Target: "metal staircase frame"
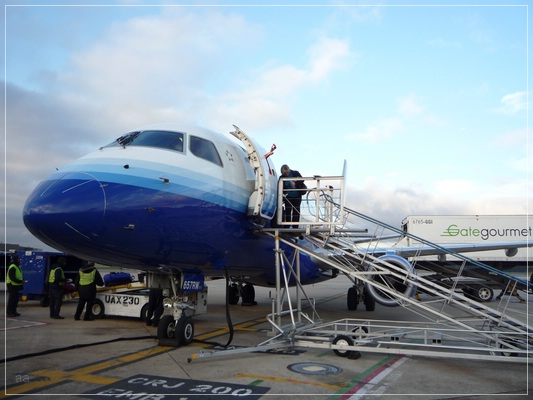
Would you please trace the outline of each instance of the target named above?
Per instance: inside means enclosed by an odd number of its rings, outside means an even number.
[[[533,346],[532,330],[527,324],[527,318],[510,310],[510,300],[499,301],[496,308],[488,303],[478,301],[458,289],[457,283],[471,278],[464,273],[471,267],[480,268],[498,276],[508,283],[505,289],[515,290],[526,282],[457,253],[449,251],[424,239],[412,236],[417,242],[443,251],[461,263],[451,286],[444,286],[415,270],[406,268],[381,252],[380,248],[408,235],[403,231],[344,207],[344,178],[340,176],[303,178],[309,188],[306,192],[306,210],[303,210],[299,229],[284,228],[284,222],[279,219],[277,228],[262,229],[261,233],[274,238],[276,257],[276,292],[272,312],[266,319],[272,324],[271,338],[251,348],[214,352],[204,351],[188,360],[237,353],[296,347],[333,349],[339,356],[352,356],[360,351],[369,352],[508,362],[530,362],[528,355]],[[312,257],[349,277],[361,291],[365,286],[395,301],[397,305],[413,312],[413,321],[386,321],[348,318],[324,323],[318,316],[313,299],[309,298],[300,282],[299,264],[302,253]],[[291,300],[289,282],[292,277],[296,282],[295,304]],[[278,207],[283,203],[283,177],[278,186]],[[315,247],[304,246],[294,235],[304,235]],[[428,294],[429,299],[420,299],[413,296],[415,290]],[[303,299],[311,309],[311,316],[304,312]],[[292,259],[288,259],[283,248],[290,249],[293,254]],[[408,262],[412,265],[417,263],[416,253]]]

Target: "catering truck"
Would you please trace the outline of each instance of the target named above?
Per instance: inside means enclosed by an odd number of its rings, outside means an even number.
[[[482,264],[464,264],[464,259],[451,254],[417,257],[415,269],[423,272],[425,278],[463,293],[466,296],[481,301],[492,301],[495,290],[500,290],[498,299],[507,294],[515,296],[522,302],[526,302],[517,291],[526,291],[531,271],[528,272],[528,256],[532,249],[525,247],[482,251],[468,252],[461,254]],[[493,245],[516,242],[520,243],[529,242],[533,239],[531,223],[531,216],[525,215],[417,215],[409,216],[402,221],[402,230],[408,234],[401,240],[408,246],[424,246],[424,241],[447,247],[455,245],[479,245],[484,244]],[[519,278],[524,282],[517,285],[508,276],[511,275]]]
[[[532,215],[416,215],[406,217],[402,223],[402,229],[409,234],[440,245],[463,244],[483,244],[533,241]],[[528,255],[533,249],[525,247],[516,249],[482,251],[465,253],[464,255],[492,267],[526,275]],[[407,237],[408,245],[417,245],[417,239]],[[438,256],[428,257],[428,259],[438,260]]]

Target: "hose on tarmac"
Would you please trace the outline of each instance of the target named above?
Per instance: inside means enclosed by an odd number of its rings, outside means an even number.
[[[82,344],[76,344],[69,346],[58,348],[50,349],[39,352],[18,355],[0,360],[0,363],[5,363],[22,359],[39,356],[45,355],[58,352],[87,347],[111,343],[121,341],[139,340],[146,339],[157,339],[157,336],[149,335],[147,336],[127,337],[123,337],[97,342]]]
[[[226,300],[225,304],[226,308],[226,320],[228,325],[229,331],[229,337],[228,341],[224,347],[228,347],[231,343],[233,339],[234,332],[234,328],[232,322],[230,313],[229,300],[229,289],[230,285],[229,272],[227,267],[225,267],[226,287]]]
[[[229,347],[233,339],[234,333],[234,327],[232,323],[230,311],[229,292],[229,288],[231,284],[230,281],[229,272],[226,266],[225,269],[226,289],[225,298],[226,320],[228,326],[229,332],[229,337],[227,342],[225,345],[221,345],[220,343],[202,340],[193,340],[197,343],[202,343],[225,348]]]
[[[27,358],[50,354],[53,353],[92,346],[99,345],[121,341],[133,340],[150,339],[158,339],[157,335],[150,335],[146,336],[132,337],[117,338],[104,341],[82,344],[77,344],[65,347],[50,349],[44,351],[33,353],[24,354],[2,359],[0,360],[0,364]],[[221,347],[228,348],[233,340],[234,333],[234,329],[231,318],[229,303],[229,291],[230,283],[229,272],[226,266],[225,270],[226,286],[226,319],[229,330],[229,337],[227,343]],[[194,341],[199,342],[221,346],[220,344],[206,341]]]

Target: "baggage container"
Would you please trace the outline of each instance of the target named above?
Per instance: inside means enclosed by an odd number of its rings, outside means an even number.
[[[112,272],[107,274],[103,276],[104,284],[106,287],[111,286],[115,286],[129,284],[131,283],[133,279],[131,274],[127,272]]]
[[[63,269],[67,283],[65,286],[65,294],[69,295],[74,292],[72,283],[75,279],[79,270],[85,263],[85,261],[73,256],[61,252],[29,251],[17,251],[16,254],[19,255],[21,260],[20,265],[24,278],[27,282],[20,293],[23,301],[30,300],[39,300],[41,306],[45,307],[49,305],[49,297],[48,280],[51,266],[57,263],[59,257],[65,257],[67,261],[66,265]]]

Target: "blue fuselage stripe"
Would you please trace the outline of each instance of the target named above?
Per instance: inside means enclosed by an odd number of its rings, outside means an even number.
[[[117,172],[110,172],[109,159],[106,164],[89,164],[83,165],[84,173],[91,175],[100,182],[108,184],[117,184],[135,186],[140,188],[173,194],[183,195],[229,208],[236,211],[245,212],[250,194],[246,192],[244,188],[226,183],[222,179],[199,173],[191,174],[190,170],[183,169],[175,167],[173,171],[161,172],[160,164],[144,162],[145,167],[135,167],[135,175],[127,174],[129,170],[117,165]],[[76,164],[76,168],[65,168],[51,176],[50,180],[63,178],[68,175],[69,171],[73,174],[79,174],[80,166]],[[166,178],[169,183],[164,183]],[[125,171],[121,172],[119,168]],[[87,179],[86,175],[83,179]]]

